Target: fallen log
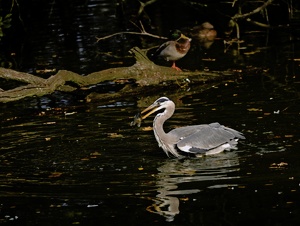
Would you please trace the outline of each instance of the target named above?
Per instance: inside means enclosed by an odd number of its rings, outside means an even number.
[[[65,70],[61,70],[56,74],[46,79],[22,72],[18,72],[10,69],[0,68],[0,78],[18,81],[26,84],[13,89],[7,90],[0,89],[0,102],[5,103],[20,100],[26,97],[41,96],[53,93],[55,91],[71,92],[79,89],[83,89],[93,85],[107,81],[115,81],[127,79],[133,79],[136,81],[137,85],[136,89],[126,87],[117,94],[97,95],[97,98],[110,99],[110,97],[117,98],[125,95],[136,94],[151,86],[168,86],[171,84],[177,84],[177,88],[185,83],[203,83],[232,78],[232,76],[236,76],[236,73],[232,72],[205,72],[201,71],[187,72],[177,71],[172,68],[157,65],[150,61],[143,50],[136,47],[130,50],[136,60],[135,64],[129,67],[112,68],[89,74],[85,77],[73,72]]]

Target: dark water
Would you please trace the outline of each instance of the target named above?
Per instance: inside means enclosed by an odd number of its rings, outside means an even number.
[[[17,103],[1,105],[0,206],[0,223],[11,225],[182,225],[299,225],[300,221],[299,106],[299,42],[292,40],[289,31],[276,31],[269,36],[265,33],[244,35],[245,43],[241,44],[239,52],[236,45],[224,52],[223,40],[217,42],[198,59],[192,53],[179,63],[185,68],[219,70],[229,68],[243,70],[241,77],[233,81],[227,81],[204,90],[201,86],[185,88],[187,94],[183,97],[175,91],[164,91],[148,97],[134,97],[113,103],[86,103],[75,100],[69,95],[59,93],[48,97],[28,99]],[[156,143],[153,132],[147,128],[152,125],[151,117],[143,123],[141,128],[134,128],[129,125],[136,113],[159,97],[167,95],[177,106],[175,114],[165,125],[165,130],[187,125],[217,122],[243,132],[247,139],[239,143],[238,150],[200,158],[171,159],[166,156]],[[91,30],[80,27],[74,43],[83,47],[67,51],[58,37],[64,38],[53,23],[49,25],[35,39],[45,44],[35,46],[31,53],[33,62],[22,63],[20,67],[38,74],[36,69],[54,68],[71,70],[84,74],[114,65],[129,64],[130,60],[123,44],[122,52],[117,43],[112,49],[117,51],[110,55],[104,54],[105,50],[98,46],[103,54],[97,55],[88,51],[96,46],[92,40],[81,39],[79,34],[89,36],[98,29]],[[77,15],[76,26],[82,21],[90,21],[89,13],[103,10],[99,17],[113,14],[114,7],[104,1],[101,7],[86,6],[87,13]],[[113,17],[108,17],[112,20],[111,33],[119,25]],[[55,38],[46,36],[50,30]],[[99,26],[103,36],[107,31]],[[216,61],[208,61],[203,59],[216,59]]]
[[[166,129],[185,125],[205,123],[217,121],[243,132],[247,139],[239,145],[238,150],[204,158],[188,158],[179,160],[166,157],[163,151],[159,149],[151,131],[143,131],[144,127],[151,126],[151,120],[146,120],[140,129],[129,127],[132,117],[144,104],[136,105],[136,101],[117,103],[113,105],[100,105],[84,104],[73,111],[69,108],[63,109],[59,108],[41,111],[18,108],[13,109],[25,112],[3,114],[1,129],[1,191],[0,195],[1,209],[0,221],[30,225],[65,225],[73,223],[111,225],[116,224],[139,225],[164,225],[166,221],[179,225],[250,225],[254,224],[273,225],[299,225],[299,135],[298,131],[299,101],[294,97],[286,98],[287,93],[283,90],[276,92],[276,96],[272,94],[273,86],[268,87],[252,78],[245,78],[235,82],[223,84],[210,90],[177,100],[176,94],[172,97],[177,105],[177,113],[166,123]],[[5,112],[13,112],[10,106]]]

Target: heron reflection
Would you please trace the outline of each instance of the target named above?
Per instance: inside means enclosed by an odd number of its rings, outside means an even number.
[[[158,111],[164,109],[163,113],[158,113],[154,119],[153,124],[153,129],[155,137],[159,145],[169,157],[169,153],[176,157],[180,157],[184,153],[196,155],[206,155],[217,154],[225,150],[237,149],[238,139],[245,139],[242,133],[228,127],[223,126],[216,122],[214,123],[197,125],[182,127],[174,129],[167,133],[166,134],[163,128],[164,122],[172,116],[175,110],[175,103],[166,97],[161,97],[135,117],[131,125],[136,125],[140,126],[142,119],[146,118],[153,113]]]
[[[201,206],[201,195],[195,195],[205,189],[212,189],[233,186],[237,186],[231,182],[240,177],[235,174],[239,170],[239,160],[236,152],[227,152],[221,154],[199,159],[191,158],[187,158],[183,160],[174,159],[165,161],[161,166],[157,168],[158,172],[156,176],[157,180],[156,185],[157,189],[157,193],[156,197],[152,198],[153,203],[145,209],[149,212],[163,216],[168,223],[174,221],[175,217],[180,214],[180,203],[185,202],[199,202]],[[191,197],[193,194],[193,200]]]

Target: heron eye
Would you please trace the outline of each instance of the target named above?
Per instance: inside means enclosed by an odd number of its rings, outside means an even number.
[[[169,101],[169,99],[165,97],[163,97],[159,98],[156,102],[161,103],[168,101]]]

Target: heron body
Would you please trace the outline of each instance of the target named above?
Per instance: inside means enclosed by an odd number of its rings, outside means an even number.
[[[169,157],[170,152],[173,156],[177,157],[181,156],[181,152],[197,155],[199,154],[204,155],[216,154],[225,150],[236,149],[236,145],[238,144],[238,139],[245,139],[242,133],[230,128],[223,126],[216,122],[214,123],[189,126],[174,129],[167,133],[163,129],[164,122],[172,116],[175,110],[175,103],[166,97],[161,97],[142,112],[147,114],[141,117],[144,119],[153,113],[162,109],[164,109],[163,113],[158,113],[154,119],[153,124],[153,129],[155,137],[159,145]]]

